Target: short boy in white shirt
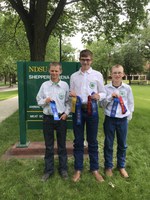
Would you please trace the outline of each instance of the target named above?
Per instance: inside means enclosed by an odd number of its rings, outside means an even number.
[[[105,172],[107,176],[112,176],[113,174],[112,170],[113,166],[113,146],[115,135],[116,132],[117,142],[117,167],[120,172],[121,175],[125,178],[130,177],[125,169],[126,153],[127,146],[126,142],[128,126],[128,120],[132,120],[132,114],[134,110],[134,101],[131,87],[128,85],[122,82],[122,79],[124,75],[124,68],[120,65],[114,65],[111,70],[112,82],[106,85],[105,88],[107,93],[106,95],[106,99],[102,101],[101,105],[104,107],[105,118],[104,123],[104,132],[105,136],[104,145],[104,156],[105,162],[104,164],[105,168]]]
[[[40,88],[36,98],[37,100],[38,105],[42,107],[43,109],[43,131],[45,143],[46,150],[45,151],[45,165],[44,174],[42,177],[42,181],[48,181],[46,180],[50,178],[50,176],[54,174],[54,130],[56,130],[57,142],[58,149],[59,165],[59,172],[62,178],[66,179],[68,176],[67,169],[68,171],[67,162],[66,137],[67,128],[67,124],[66,120],[68,115],[70,111],[69,96],[69,86],[66,82],[62,81],[61,81],[59,77],[62,72],[62,67],[60,63],[58,62],[54,62],[50,64],[50,68],[49,71],[51,79],[43,83]],[[50,106],[51,102],[55,102],[58,113],[59,120],[55,120],[54,117],[57,113],[55,109],[55,114]]]

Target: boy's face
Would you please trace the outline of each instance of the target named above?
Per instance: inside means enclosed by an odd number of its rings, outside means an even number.
[[[116,67],[112,68],[111,77],[112,77],[112,81],[116,82],[120,82],[121,84],[122,80],[123,76],[124,78],[124,72],[123,67],[119,66],[121,67]]]
[[[82,67],[85,69],[89,69],[91,65],[92,61],[92,60],[91,56],[86,56],[88,57],[80,57],[81,68]]]
[[[56,81],[60,80],[59,79],[59,75],[61,74],[60,66],[58,65],[56,66],[51,66],[49,71],[51,76],[51,80]]]

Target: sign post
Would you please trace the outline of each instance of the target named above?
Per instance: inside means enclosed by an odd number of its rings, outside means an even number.
[[[37,104],[36,100],[36,96],[42,83],[45,81],[50,79],[49,70],[49,66],[50,62],[18,62],[17,66],[18,74],[18,84],[19,106],[19,119],[20,139],[20,143],[16,146],[19,147],[27,147],[28,143],[26,137],[26,133],[27,129],[42,129],[42,119],[43,115],[42,110]],[[72,73],[73,73],[79,69],[79,63],[75,62],[62,62],[62,67],[63,71],[61,75],[61,80],[65,81],[69,84],[70,77]],[[72,128],[72,126],[71,115],[70,115],[67,120],[68,124],[68,128]]]

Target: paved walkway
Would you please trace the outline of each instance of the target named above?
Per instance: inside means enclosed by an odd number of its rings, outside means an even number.
[[[18,107],[18,96],[11,98],[6,100],[0,101],[0,123],[10,116],[16,111],[17,111]],[[0,92],[3,91],[10,91],[15,90],[18,88],[16,87],[11,87],[13,88],[5,87],[0,87]]]

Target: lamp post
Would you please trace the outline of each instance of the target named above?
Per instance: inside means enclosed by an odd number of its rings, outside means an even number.
[[[62,35],[60,33],[59,44],[59,51],[60,59],[59,59],[61,63],[62,59]]]

